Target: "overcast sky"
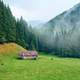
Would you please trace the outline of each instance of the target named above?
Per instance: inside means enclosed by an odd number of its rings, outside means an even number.
[[[50,19],[55,17],[57,15],[61,13],[66,10],[67,10],[72,7],[76,4],[80,2],[80,0],[3,0],[7,5],[8,3],[10,7],[13,14],[16,18],[20,18],[20,16],[23,16],[24,19],[28,21],[37,20],[41,20],[46,21],[50,20]]]

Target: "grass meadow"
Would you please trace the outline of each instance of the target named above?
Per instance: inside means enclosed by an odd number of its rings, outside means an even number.
[[[54,56],[49,55],[45,55],[45,54],[40,52],[39,55],[38,59],[36,60],[21,60],[17,58],[18,54],[21,50],[26,50],[21,47],[12,43],[8,45],[7,44],[1,45],[0,46],[0,80],[80,80],[80,59],[78,58],[79,59],[75,58],[62,58]]]

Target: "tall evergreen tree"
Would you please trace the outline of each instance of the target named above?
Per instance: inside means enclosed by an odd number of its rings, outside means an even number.
[[[4,3],[0,0],[0,39],[3,43],[6,39],[7,42],[15,41],[16,35],[16,24],[15,26],[16,21],[12,14],[10,9],[9,6],[4,5]],[[4,41],[3,42],[3,40],[4,40]]]

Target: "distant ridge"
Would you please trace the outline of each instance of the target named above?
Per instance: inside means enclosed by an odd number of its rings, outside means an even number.
[[[57,25],[59,26],[63,25],[61,26],[66,26],[73,27],[75,24],[75,27],[80,26],[79,22],[80,24],[80,3],[78,3],[78,4],[74,6],[68,10],[62,13],[54,18],[47,22],[44,26],[49,27],[56,27]]]

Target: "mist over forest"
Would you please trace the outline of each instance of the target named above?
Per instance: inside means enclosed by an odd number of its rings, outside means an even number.
[[[45,52],[49,52],[49,54],[52,54],[60,56],[71,57],[80,57],[80,3],[76,5],[68,10],[64,12],[47,22],[40,24],[36,25],[36,27],[32,27],[34,26],[27,23],[29,22],[26,22],[23,18],[22,16],[20,19],[16,19],[12,14],[11,10],[10,10],[9,6],[7,6],[2,2],[4,1],[0,1],[0,43],[2,43],[2,44],[6,42],[8,43],[10,42],[14,42],[22,46],[27,49],[32,50],[42,51]]]

